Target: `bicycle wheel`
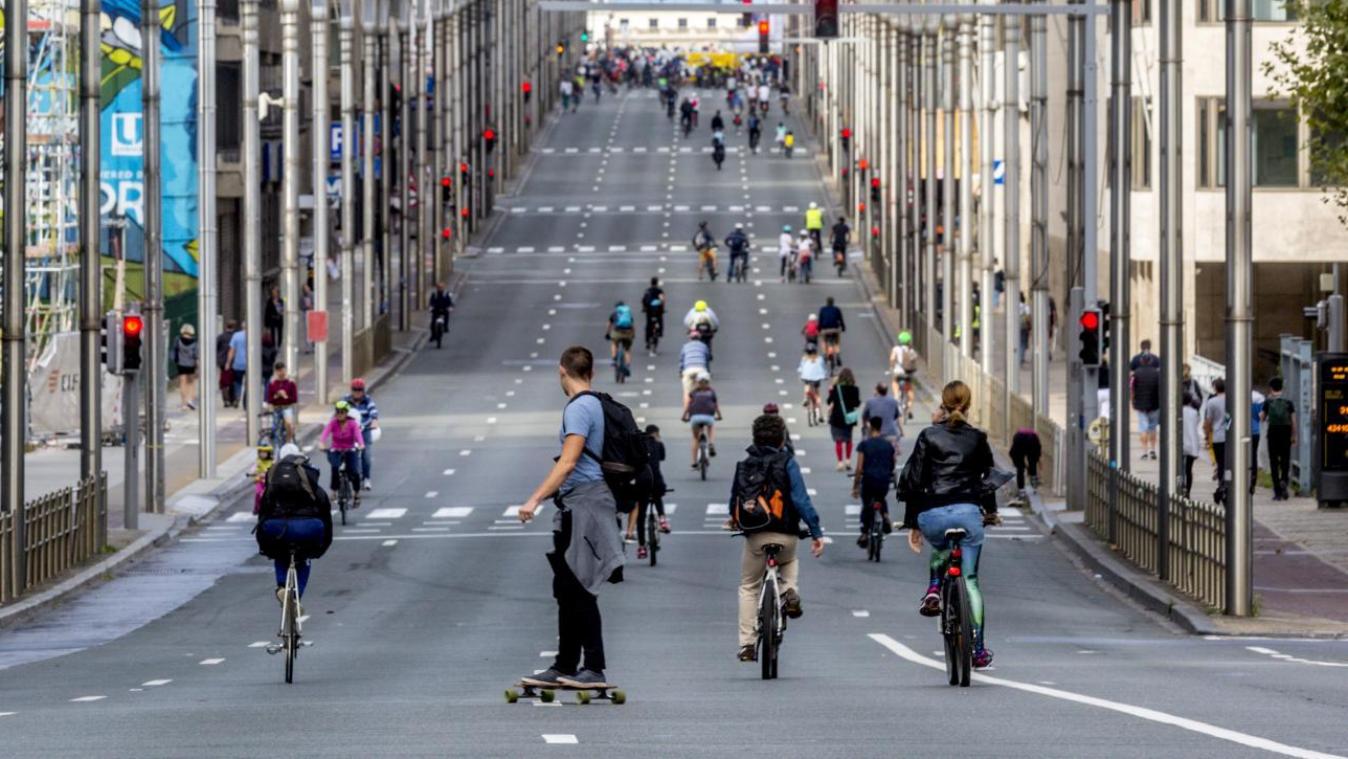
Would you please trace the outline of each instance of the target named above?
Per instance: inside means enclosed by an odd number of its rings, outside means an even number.
[[[624,379],[624,349],[620,344],[617,349],[615,360],[615,383],[623,383]]]
[[[339,504],[341,523],[343,526],[347,525],[347,513],[353,497],[353,493],[349,475],[343,470],[340,474],[340,479]]]
[[[654,504],[647,504],[647,544],[650,566],[655,567],[657,564],[657,554],[659,550],[660,539],[659,536],[659,524],[655,512]]]
[[[285,628],[283,644],[285,657],[285,682],[290,685],[293,681],[294,662],[298,645],[298,635],[296,631],[297,621],[297,609],[298,601],[294,586],[288,586],[286,590]]]
[[[872,528],[870,531],[868,548],[869,548],[868,558],[872,561],[876,562],[880,561],[882,542],[883,544],[883,531]],[[878,515],[874,518],[879,519]]]
[[[767,680],[776,678],[777,634],[779,606],[776,581],[769,577],[764,583],[759,615],[759,636],[758,645],[762,679]]]
[[[956,584],[960,623],[959,628],[959,686],[966,687],[970,686],[974,639],[972,628],[972,614],[970,606],[969,595],[965,577],[961,576]]]

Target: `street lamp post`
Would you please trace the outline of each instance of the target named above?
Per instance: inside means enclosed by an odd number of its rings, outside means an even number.
[[[80,315],[81,333],[80,356],[81,479],[87,481],[98,476],[102,469],[101,440],[101,402],[103,375],[99,352],[99,334],[102,315],[102,281],[99,252],[101,223],[100,150],[93,146],[100,145],[100,103],[101,61],[100,0],[81,0],[81,96],[80,127],[81,155],[80,220]],[[96,546],[106,545],[106,506],[104,492],[95,485],[99,500]]]
[[[4,206],[11,211],[3,215],[4,243],[3,293],[0,344],[3,348],[3,405],[0,409],[0,474],[3,478],[0,509],[11,514],[12,526],[6,560],[13,562],[7,595],[13,596],[26,587],[26,562],[17,558],[25,555],[26,535],[24,512],[24,475],[26,388],[27,379],[24,299],[16,295],[25,291],[26,203],[26,118],[11,117],[4,120]],[[5,27],[5,85],[4,102],[6,114],[27,114],[27,27],[25,23],[7,23]],[[8,0],[5,11],[9,20],[27,19],[28,0]]]
[[[355,134],[354,29],[354,0],[339,0],[339,36],[340,105],[342,130],[341,174],[341,248],[340,257],[342,313],[341,318],[341,380],[344,388],[354,377],[354,268],[355,224],[354,154],[358,143]]]
[[[283,351],[287,367],[298,366],[298,335],[300,324],[299,295],[299,252],[300,136],[300,63],[299,28],[300,0],[281,0],[282,50],[282,133],[283,137],[282,216],[282,254],[281,263],[284,306]],[[251,361],[252,345],[260,339],[261,321],[260,314],[250,310],[247,331]],[[248,375],[250,384],[262,375],[258,364],[250,363]],[[260,286],[250,285],[249,297],[261,297]],[[257,261],[246,261],[246,266],[256,264],[256,272],[260,272],[260,249]],[[324,272],[316,272],[316,280],[321,280]],[[321,300],[316,307],[325,307]]]
[[[314,275],[313,311],[328,315],[328,268],[330,237],[329,204],[327,189],[330,154],[330,122],[328,33],[330,22],[330,7],[327,0],[311,0],[310,15],[312,102],[312,130],[311,135],[312,163],[311,170],[314,204],[312,218],[313,261]],[[315,361],[316,395],[319,402],[325,404],[329,401],[329,379],[328,374],[329,338],[324,334],[324,340],[315,341]],[[342,147],[345,151],[348,140],[344,133]]]
[[[167,336],[164,314],[162,219],[160,115],[160,33],[158,4],[152,0],[143,0],[141,8],[142,68],[141,72],[143,137],[142,148],[144,192],[143,199],[143,263],[145,275],[145,301],[143,307],[145,322],[145,421],[147,434],[145,469],[145,512],[160,513],[164,507],[165,460],[163,447],[166,404],[166,360]]]

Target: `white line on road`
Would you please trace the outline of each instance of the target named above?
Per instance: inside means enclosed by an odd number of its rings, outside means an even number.
[[[724,516],[729,514],[728,504],[724,503],[708,503],[706,509],[706,514],[713,516]]]
[[[542,737],[547,744],[578,744],[579,742],[577,738],[574,734],[543,734]]]
[[[172,682],[172,679],[157,679],[151,680],[142,683],[142,687],[156,687],[168,684]]]
[[[976,682],[1005,687],[1095,707],[1158,723],[1169,725],[1252,748],[1304,759],[1343,759],[1334,755],[1293,746],[1148,708],[1067,691],[975,673],[973,677]],[[888,635],[871,633],[868,637],[898,656],[911,662],[939,670],[945,670],[945,663],[921,655]]]
[[[459,453],[460,456],[467,456],[471,455],[471,449],[462,449]],[[525,367],[526,370],[530,367]]]
[[[200,665],[205,666],[212,666],[217,665],[225,661],[225,658],[207,658],[199,662]]]
[[[82,703],[93,702],[106,699],[106,695],[95,695],[91,696],[83,696],[70,699],[70,703]]]
[[[553,657],[557,655],[558,651],[548,651],[546,650],[539,653],[540,658]]]
[[[460,519],[468,517],[473,512],[473,507],[457,506],[459,507],[446,507],[438,509],[432,515],[431,519]]]
[[[394,539],[384,540],[381,544],[381,546],[386,547],[390,547],[398,545],[398,540]]]
[[[430,499],[434,498],[438,495],[438,491],[431,490],[433,491],[427,491],[424,498]]]
[[[257,641],[252,643],[247,647],[251,648],[263,648],[269,645],[269,641]]]
[[[852,616],[856,618],[867,618],[870,616],[870,612],[867,610],[852,610]]]
[[[255,516],[247,512],[242,511],[231,514],[226,521],[232,523],[250,522],[255,520]]]
[[[367,512],[366,519],[396,519],[400,518],[406,514],[407,508],[378,508]]]
[[[1348,662],[1338,662],[1332,661],[1312,660],[1281,653],[1275,650],[1256,646],[1247,646],[1246,649],[1253,652],[1265,655],[1278,660],[1292,663],[1296,663],[1316,666],[1338,668],[1348,668]]]
[[[452,468],[443,470],[442,474],[445,476],[450,476],[454,475],[456,470]]]

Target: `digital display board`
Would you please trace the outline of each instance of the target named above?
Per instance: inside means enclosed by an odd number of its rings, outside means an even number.
[[[1348,472],[1348,354],[1321,354],[1319,363],[1318,404],[1321,439],[1321,455],[1320,468],[1322,472]]]

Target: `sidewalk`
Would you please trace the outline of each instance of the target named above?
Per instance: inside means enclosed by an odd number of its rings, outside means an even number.
[[[1082,511],[1069,511],[1062,499],[1031,498],[1032,506],[1051,530],[1089,565],[1136,600],[1194,632],[1234,635],[1300,635],[1348,637],[1348,512],[1318,510],[1313,499],[1301,497],[1274,503],[1270,489],[1259,487],[1254,495],[1255,533],[1254,580],[1258,618],[1241,619],[1209,614],[1195,603],[1117,556],[1084,525]],[[873,273],[866,266],[856,267],[876,309],[878,325],[891,341],[901,322],[897,310],[887,307]],[[1056,350],[1050,371],[1050,417],[1062,425],[1066,415],[1066,368],[1062,350]],[[1142,460],[1136,429],[1132,430],[1131,472],[1153,483],[1159,478],[1158,461]],[[1199,462],[1195,465],[1194,497],[1210,501],[1215,487],[1211,462]],[[999,337],[1005,334],[1004,316],[999,311],[984,316],[984,327],[992,326]],[[1022,394],[1028,397],[1032,383],[1029,361],[1020,372]],[[1004,366],[1004,339],[994,345],[994,366]],[[935,387],[925,387],[920,392],[934,393]]]

